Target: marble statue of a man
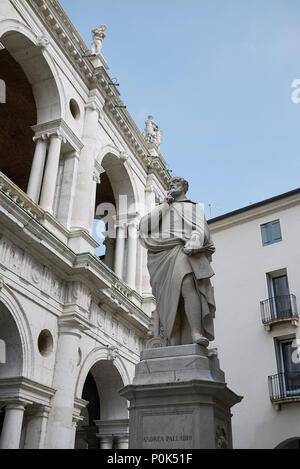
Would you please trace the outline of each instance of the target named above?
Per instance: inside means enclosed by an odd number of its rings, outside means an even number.
[[[211,257],[215,250],[204,214],[202,205],[189,200],[185,195],[188,189],[188,182],[180,177],[173,177],[170,182],[170,189],[165,200],[140,220],[140,240],[142,244],[148,251],[148,267],[152,289],[157,302],[157,311],[169,345],[177,345],[187,343],[197,343],[206,347],[214,338],[213,320],[215,311],[215,304],[213,290],[210,280],[214,273],[210,265]]]

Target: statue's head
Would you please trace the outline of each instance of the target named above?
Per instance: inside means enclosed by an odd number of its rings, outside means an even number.
[[[189,186],[189,184],[185,179],[181,177],[176,176],[171,178],[170,183],[169,189],[172,193],[176,194],[174,193],[178,194],[182,192],[183,192],[185,195],[188,190]]]

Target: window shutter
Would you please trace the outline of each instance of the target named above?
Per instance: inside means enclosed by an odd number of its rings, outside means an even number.
[[[261,230],[262,242],[263,246],[278,242],[282,240],[280,224],[280,220],[274,220],[274,221],[261,225]]]
[[[270,243],[271,241],[268,224],[264,224],[266,225],[261,225],[261,229],[262,241],[263,245],[271,244]]]
[[[280,222],[281,221],[277,220],[273,222],[272,221],[270,225],[271,231],[271,236],[272,242],[274,242],[281,241],[282,237],[281,235]]]

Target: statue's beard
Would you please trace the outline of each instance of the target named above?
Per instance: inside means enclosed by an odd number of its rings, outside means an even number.
[[[168,196],[171,196],[172,197],[181,195],[183,193],[182,190],[170,189],[168,192]]]

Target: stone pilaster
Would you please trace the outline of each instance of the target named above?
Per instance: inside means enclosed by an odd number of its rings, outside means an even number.
[[[120,224],[117,228],[117,234],[115,251],[114,270],[114,271],[118,277],[122,279],[123,275],[124,264],[125,252],[126,227],[126,225],[124,224]]]
[[[59,333],[57,350],[56,363],[53,386],[56,390],[55,394],[52,400],[52,407],[49,416],[49,422],[46,439],[46,448],[53,449],[73,448],[75,435],[73,422],[74,400],[77,372],[78,349],[82,331],[87,327],[86,321],[77,314],[65,314],[59,320]]]
[[[137,227],[136,222],[131,222],[133,223],[129,223],[128,228],[127,254],[127,259],[126,280],[126,284],[134,290],[136,286],[136,277],[137,255]]]

